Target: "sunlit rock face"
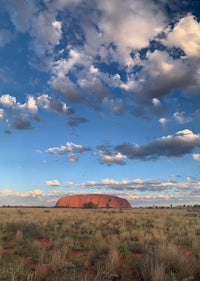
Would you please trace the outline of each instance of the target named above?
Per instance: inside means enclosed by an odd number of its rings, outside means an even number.
[[[80,208],[86,207],[105,208],[131,208],[131,206],[129,202],[125,199],[115,196],[106,195],[98,194],[89,194],[87,195],[78,195],[66,196],[59,199],[56,204],[56,207],[61,207]]]

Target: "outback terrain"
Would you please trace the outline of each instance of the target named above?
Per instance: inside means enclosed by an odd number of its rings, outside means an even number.
[[[126,281],[200,281],[200,209],[192,207],[188,208],[179,208],[103,209],[96,209],[46,208],[15,208],[1,207],[0,212],[0,281],[107,281],[111,280]]]

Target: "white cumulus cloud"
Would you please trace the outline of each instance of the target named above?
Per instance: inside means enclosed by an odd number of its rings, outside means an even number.
[[[179,20],[175,25],[173,29],[168,28],[167,34],[167,38],[162,42],[166,45],[171,47],[175,46],[180,48],[185,52],[186,56],[193,57],[198,57],[199,59],[200,49],[200,24],[196,18],[193,15],[189,14]]]
[[[98,2],[99,8],[103,11],[103,15],[99,24],[100,29],[105,40],[108,44],[113,43],[117,46],[118,51],[121,57],[123,57],[124,63],[127,65],[131,65],[133,61],[130,55],[131,51],[141,49],[146,47],[149,45],[149,41],[157,35],[161,31],[164,26],[165,17],[160,10],[160,13],[156,12],[157,7],[150,1],[140,1],[138,0],[134,1],[124,0],[126,1],[114,0],[103,0]]]
[[[0,103],[6,107],[13,107],[16,103],[16,97],[12,96],[8,94],[3,94],[5,95],[0,96]]]

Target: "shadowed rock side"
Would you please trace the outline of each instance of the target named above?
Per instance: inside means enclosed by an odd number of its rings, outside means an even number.
[[[78,195],[66,196],[59,199],[56,204],[56,207],[63,207],[80,208],[84,207],[86,203],[93,203],[93,205],[97,208],[131,208],[131,206],[129,202],[125,199],[115,196],[106,195],[98,194],[90,194],[86,195]]]

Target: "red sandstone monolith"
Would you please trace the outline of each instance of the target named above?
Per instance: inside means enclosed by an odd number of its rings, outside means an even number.
[[[78,195],[66,196],[59,199],[56,204],[56,207],[63,207],[78,208],[82,208],[86,206],[92,206],[98,208],[131,208],[131,206],[129,202],[125,199],[116,196],[99,194],[89,194],[85,195],[82,194]]]

